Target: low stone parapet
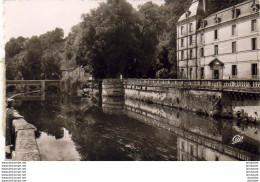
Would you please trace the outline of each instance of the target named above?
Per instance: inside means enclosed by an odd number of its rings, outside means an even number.
[[[40,159],[40,154],[37,143],[35,137],[35,131],[37,130],[35,126],[27,122],[22,118],[18,118],[13,120],[12,123],[14,130],[16,138],[15,141],[15,150],[12,155],[12,159],[16,161],[39,161]],[[19,113],[16,111],[14,111],[18,117]]]
[[[18,161],[40,161],[40,155],[39,151],[35,138],[35,130],[33,129],[27,129],[25,130],[18,130],[17,134],[16,135],[15,148],[15,152],[13,155],[13,160]]]

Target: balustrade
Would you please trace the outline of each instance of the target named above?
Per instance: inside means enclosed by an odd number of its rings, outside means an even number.
[[[257,79],[251,80],[190,80],[170,79],[126,79],[125,82],[126,84],[137,85],[144,85],[165,86],[172,87],[177,86],[193,88],[199,89],[220,90],[249,91],[260,92],[260,80],[255,80]]]

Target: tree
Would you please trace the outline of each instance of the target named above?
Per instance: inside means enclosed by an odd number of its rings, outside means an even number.
[[[158,68],[158,65],[156,64],[158,53],[157,46],[159,43],[159,37],[163,32],[166,27],[166,24],[164,20],[163,14],[161,14],[161,8],[157,5],[151,2],[148,2],[143,5],[139,6],[140,24],[140,31],[141,48],[144,53],[143,55],[144,55],[142,59],[146,61],[144,62],[150,63],[150,67],[148,67],[149,71],[148,71],[147,75],[142,75],[144,76],[152,78],[154,77]]]
[[[43,64],[41,65],[42,73],[41,78],[44,79],[49,79],[51,80],[56,79],[60,79],[61,72],[60,69],[60,65],[59,63],[61,59],[59,56],[53,54],[48,52],[43,55],[41,63]]]
[[[57,43],[62,41],[64,36],[64,32],[63,29],[59,28],[54,28],[56,29],[52,31],[48,31],[48,32],[44,34],[39,36],[43,48],[46,49],[53,44]]]
[[[11,38],[9,42],[6,43],[5,48],[5,54],[6,58],[10,58],[16,55],[17,54],[18,54],[24,49],[25,41],[26,43],[26,38],[25,38],[21,36],[19,37],[15,39],[16,38]]]
[[[6,57],[5,61],[6,69],[6,79],[9,80],[18,80],[23,78],[22,76],[21,69],[21,65],[22,65],[20,61],[22,56],[23,56],[23,53],[21,53],[11,58]]]
[[[159,36],[159,42],[157,46],[157,53],[155,67],[156,73],[156,77],[163,78],[176,78],[177,76],[177,71],[176,40],[176,24],[178,21],[179,17],[183,14],[183,10],[187,9],[190,6],[191,0],[175,1],[167,0],[165,4],[160,7],[160,13],[162,14],[163,20],[166,24],[165,28],[163,30],[163,34],[162,32]]]
[[[23,59],[22,71],[23,78],[27,80],[31,80],[36,79],[36,80],[41,78],[41,71],[42,73],[41,66],[41,59],[43,52],[40,39],[36,36],[31,37],[26,44],[26,53]]]
[[[121,74],[125,77],[142,77],[145,73],[150,64],[144,59],[147,52],[142,49],[140,26],[140,19],[137,13],[130,4],[123,0],[112,1],[112,0],[105,3],[101,3],[99,7],[96,10],[92,10],[90,14],[83,15],[83,21],[81,25],[83,32],[76,56],[77,63],[84,66],[89,64],[93,76],[97,78],[113,78],[117,77]]]
[[[63,38],[64,34],[62,29],[56,28],[55,30],[51,31],[39,36],[34,36],[28,39],[28,38],[19,37],[15,39],[16,38],[11,38],[9,42],[7,42],[5,47],[6,55],[6,79],[23,79],[27,80],[44,79],[58,79],[61,77],[60,64],[59,65],[62,56],[64,43]]]
[[[21,71],[21,58],[24,54],[25,44],[27,39],[21,36],[17,38],[11,38],[9,42],[6,43],[5,48],[5,55],[6,73],[6,79],[11,80],[16,79],[20,79],[22,78]]]

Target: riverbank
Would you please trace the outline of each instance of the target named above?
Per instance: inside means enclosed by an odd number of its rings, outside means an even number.
[[[192,108],[181,105],[179,106],[163,101],[154,101],[153,99],[149,98],[140,98],[133,96],[128,96],[130,95],[126,96],[125,97],[125,98],[143,102],[149,104],[155,104],[167,107],[172,108],[185,112],[193,113],[199,116],[204,117],[208,117],[216,119],[231,119],[229,120],[235,119],[239,121],[239,122],[251,124],[258,124],[260,123],[260,119],[252,116],[249,116],[247,112],[244,112],[246,111],[242,109],[237,111],[231,112],[221,112],[221,111],[217,109],[207,110],[200,109],[196,109],[196,107],[192,107]],[[217,106],[221,107],[221,100],[217,100],[217,98],[214,102],[214,105]],[[199,104],[201,103],[196,103]]]
[[[189,80],[173,80],[169,79],[163,80],[158,79],[156,80],[148,79],[146,80],[130,79],[128,80],[122,81],[124,86],[123,95],[127,98],[142,101],[148,103],[153,103],[174,108],[185,111],[191,112],[200,115],[218,118],[236,119],[242,122],[255,123],[260,122],[260,116],[259,112],[260,108],[259,101],[259,94],[256,90],[258,85],[246,88],[242,86],[238,87],[237,85],[233,86],[233,80],[222,81]],[[251,81],[243,81],[247,83]],[[109,92],[113,93],[113,89]],[[109,81],[113,83],[113,80]]]

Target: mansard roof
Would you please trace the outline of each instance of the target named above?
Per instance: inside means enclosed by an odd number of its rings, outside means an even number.
[[[253,14],[255,14],[259,13],[260,1],[260,0],[248,0],[230,7],[217,12],[213,13],[201,20],[206,22],[206,26],[201,26],[202,25],[200,22],[200,27],[199,30],[205,28],[213,27],[226,22],[232,21],[232,20],[247,16]]]
[[[180,22],[194,16],[199,15],[204,15],[203,4],[202,0],[193,0],[191,5],[189,9],[179,18],[178,22]]]

